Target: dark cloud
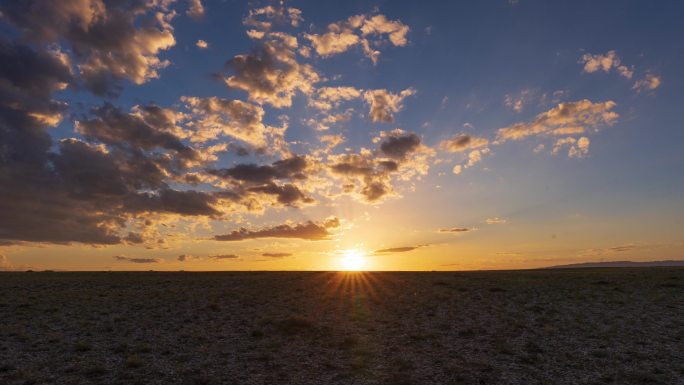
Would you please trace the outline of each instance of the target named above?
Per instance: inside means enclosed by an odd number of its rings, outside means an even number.
[[[397,177],[425,173],[427,168],[424,158],[428,152],[422,144],[420,137],[413,133],[405,133],[400,130],[396,130],[385,135],[379,145],[378,150],[374,153],[368,151],[357,154],[344,154],[331,156],[332,163],[328,166],[331,173],[345,180],[344,193],[357,193],[365,202],[376,202],[393,193],[392,181]],[[360,184],[360,188],[355,187]]]
[[[265,238],[292,238],[308,240],[328,240],[332,235],[331,230],[338,228],[340,226],[340,222],[338,218],[331,218],[323,222],[318,222],[308,221],[304,223],[296,224],[286,224],[255,230],[249,230],[245,228],[241,228],[224,235],[218,235],[213,238],[219,241],[238,241],[250,239]]]
[[[400,247],[388,248],[377,250],[373,253],[375,254],[379,254],[398,253],[409,252],[421,247],[425,245],[417,245],[415,246],[408,246]]]
[[[163,134],[171,122],[162,118],[169,113],[154,106],[139,107],[133,114],[125,114],[108,105],[94,111],[97,117],[83,119],[89,124],[97,123],[103,126],[85,132],[91,143],[75,139],[64,139],[55,144],[47,130],[61,121],[65,104],[53,99],[50,94],[65,88],[71,80],[69,65],[58,52],[37,50],[23,45],[1,41],[0,46],[0,241],[4,243],[27,242],[69,243],[78,242],[93,244],[139,243],[139,236],[121,234],[131,216],[154,212],[161,212],[191,215],[215,215],[219,212],[212,207],[216,200],[212,193],[173,190],[166,183],[167,176],[181,173],[184,165],[176,160],[191,152],[175,137]]]
[[[300,202],[305,203],[313,203],[314,201],[312,198],[308,197],[296,186],[292,184],[288,184],[280,186],[273,183],[263,185],[249,188],[248,191],[253,192],[272,195],[276,196],[278,203],[288,206],[293,206]]]
[[[275,162],[270,165],[239,164],[230,168],[220,169],[211,169],[207,171],[210,175],[217,176],[231,183],[235,188],[233,192],[237,196],[237,200],[244,198],[246,194],[273,196],[278,204],[288,206],[295,206],[301,203],[314,203],[313,199],[305,194],[295,183],[275,183],[279,180],[289,180],[295,182],[306,179],[306,170],[309,164],[305,157],[295,155]]]
[[[475,137],[471,135],[467,134],[461,133],[441,142],[440,145],[442,148],[450,152],[461,152],[466,150],[479,148],[486,147],[489,143],[488,139],[479,137]]]
[[[144,238],[141,234],[132,232],[129,232],[127,236],[123,239],[127,242],[133,244],[140,244],[144,242]]]
[[[224,254],[222,255],[216,255],[210,256],[207,258],[214,260],[235,259],[239,258],[240,257],[234,254]]]
[[[217,201],[213,194],[193,190],[183,191],[175,190],[168,188],[163,188],[153,193],[143,192],[131,195],[124,203],[127,209],[134,212],[162,212],[193,216],[201,215],[210,216],[219,214],[219,211],[211,205]]]
[[[132,258],[124,256],[114,256],[113,258],[118,261],[122,261],[134,263],[144,264],[159,263],[163,262],[163,260],[159,258]]]
[[[407,155],[415,151],[421,145],[421,139],[413,133],[401,136],[391,136],[381,143],[380,149],[383,154],[391,158],[399,160],[405,159]]]
[[[0,4],[0,11],[5,19],[15,26],[25,38],[39,43],[64,44],[68,47],[76,62],[81,78],[89,89],[99,95],[112,95],[117,93],[118,87],[115,80],[128,79],[137,84],[142,84],[150,79],[158,77],[158,70],[167,66],[170,63],[157,57],[161,52],[176,44],[170,22],[175,14],[166,8],[166,2],[79,0],[54,1],[50,0],[28,0],[26,1],[5,1]]]
[[[279,252],[274,253],[270,253],[268,252],[266,253],[262,253],[261,255],[265,257],[276,258],[282,258],[292,256],[292,254],[290,253],[286,253],[282,252],[278,253]]]
[[[439,229],[439,232],[446,233],[460,233],[467,232],[475,230],[476,229],[471,228],[457,227],[452,227],[454,228],[449,228]]]
[[[159,148],[175,151],[178,156],[189,159],[196,159],[197,155],[195,151],[182,143],[180,138],[169,131],[175,124],[169,117],[173,112],[153,105],[138,107],[139,114],[126,113],[106,102],[103,106],[93,109],[92,114],[94,118],[76,121],[76,131],[88,139],[94,139],[110,145],[119,146],[132,146],[137,149],[148,150]]]
[[[23,45],[1,41],[0,46],[0,239],[4,244],[23,241],[65,243],[72,241],[88,243],[110,244],[121,242],[115,230],[122,222],[118,215],[107,212],[105,204],[104,209],[88,201],[74,200],[66,187],[67,183],[60,176],[53,163],[52,140],[47,131],[48,127],[58,124],[61,119],[65,104],[51,98],[51,92],[63,89],[71,79],[69,66],[58,53],[50,51],[38,51]]]
[[[195,259],[197,258],[191,255],[185,254],[181,254],[183,255],[179,255],[177,258],[178,261],[183,262]]]
[[[319,76],[309,64],[300,64],[296,59],[294,50],[297,46],[297,41],[295,37],[283,34],[268,34],[270,38],[266,40],[249,54],[241,54],[228,61],[226,67],[234,74],[223,77],[225,82],[229,87],[246,91],[250,100],[260,103],[267,103],[277,108],[290,107],[292,103],[292,99],[297,91],[307,94],[312,92],[314,84],[319,81]]]
[[[271,182],[275,179],[289,179],[293,180],[306,178],[305,170],[308,164],[306,158],[299,156],[292,157],[277,161],[271,165],[239,164],[230,168],[222,169],[208,170],[210,174],[224,178],[231,178],[236,181],[262,184]]]

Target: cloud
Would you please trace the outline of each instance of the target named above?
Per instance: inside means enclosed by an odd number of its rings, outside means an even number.
[[[226,254],[214,255],[205,257],[195,256],[187,254],[182,254],[177,257],[178,262],[188,262],[195,261],[193,262],[208,260],[217,261],[229,259],[238,259],[239,256],[232,254]]]
[[[440,147],[446,151],[454,153],[474,149],[485,147],[489,144],[489,140],[485,138],[480,137],[476,137],[465,133],[461,133],[456,135],[451,138],[444,140],[440,143]]]
[[[345,52],[352,47],[360,45],[366,56],[370,58],[373,63],[377,62],[380,52],[370,46],[378,47],[382,42],[382,37],[386,36],[390,44],[397,46],[405,46],[407,42],[407,35],[409,31],[409,27],[399,21],[392,21],[382,14],[372,16],[362,15],[355,15],[344,20],[329,24],[325,32],[321,34],[304,34],[305,39],[309,40],[317,54],[323,57],[328,57]]]
[[[516,112],[521,112],[527,104],[531,101],[534,96],[534,91],[527,89],[523,89],[519,94],[515,95],[509,94],[505,95],[504,104],[508,107],[512,109]]]
[[[506,223],[507,221],[506,219],[497,217],[493,217],[491,218],[487,218],[485,221],[485,223],[489,225],[502,224]]]
[[[203,17],[205,13],[205,9],[201,1],[202,0],[188,0],[188,8],[186,12],[186,14],[194,19],[199,19]]]
[[[270,165],[243,164],[239,164],[230,168],[209,170],[211,174],[225,178],[229,178],[236,181],[258,183],[267,183],[271,182],[275,179],[287,179],[291,180],[306,179],[305,169],[310,165],[305,156],[294,156],[277,161]]]
[[[163,260],[159,258],[132,258],[118,255],[113,257],[115,260],[123,262],[128,262],[142,264],[160,263],[164,261]]]
[[[625,244],[611,247],[599,248],[594,248],[580,251],[580,257],[593,257],[611,255],[618,253],[625,253],[634,251],[642,249],[646,249],[652,247],[652,245],[647,245],[636,243]]]
[[[265,257],[276,258],[282,258],[292,256],[292,254],[291,253],[279,252],[274,253],[272,252],[269,252],[265,253],[260,254]]]
[[[330,239],[332,235],[331,231],[339,227],[340,223],[339,218],[333,217],[321,222],[317,222],[309,221],[297,224],[284,224],[272,227],[268,227],[257,230],[249,230],[245,228],[241,228],[224,235],[216,235],[213,240],[222,241],[237,241],[262,238],[291,238],[309,240],[326,240]]]
[[[497,142],[501,143],[508,140],[519,140],[530,136],[543,135],[563,135],[569,132],[580,133],[596,128],[602,125],[613,125],[620,115],[611,110],[616,106],[616,102],[610,101],[594,103],[589,100],[585,99],[580,101],[561,103],[547,111],[537,115],[533,121],[517,123],[508,127],[500,128],[497,132]]]
[[[406,36],[409,31],[409,27],[398,21],[390,21],[383,14],[379,14],[366,19],[361,27],[361,31],[363,36],[374,34],[379,35],[386,34],[393,45],[398,46],[404,46],[407,44],[407,40]]]
[[[637,90],[638,92],[645,91],[655,90],[661,85],[662,81],[660,76],[650,73],[648,73],[645,78],[637,80],[633,85],[633,89]]]
[[[383,131],[378,139],[380,148],[375,153],[365,149],[356,154],[350,153],[329,156],[330,163],[328,169],[332,176],[344,180],[344,193],[358,195],[363,202],[374,203],[394,194],[392,183],[393,179],[409,180],[414,177],[426,174],[429,167],[427,160],[434,152],[421,143],[421,139],[415,134],[398,129],[387,133]]]
[[[275,202],[270,203],[288,206],[295,206],[314,203],[313,199],[300,189],[297,184],[307,179],[307,169],[313,167],[306,157],[294,155],[293,156],[276,161],[270,165],[244,164],[238,164],[230,168],[216,169],[208,169],[206,174],[221,178],[223,187],[232,187],[231,193],[237,198],[247,198],[252,195],[271,196],[275,198]],[[287,180],[291,183],[281,183]],[[257,203],[253,201],[249,204]]]
[[[32,0],[21,2],[3,2],[0,8],[3,17],[18,28],[27,39],[41,43],[56,44],[64,44],[69,47],[77,68],[86,86],[97,95],[112,95],[117,93],[116,80],[127,79],[139,85],[159,76],[158,71],[171,63],[159,58],[159,54],[175,45],[173,29],[170,23],[175,14],[167,8],[166,2],[105,2],[101,0],[71,0],[64,2],[57,2],[49,0]]]
[[[316,53],[322,57],[327,57],[347,51],[351,47],[360,43],[361,39],[349,24],[334,23],[329,25],[328,32],[319,35],[313,34],[305,34],[304,37],[310,41]]]
[[[452,168],[452,172],[457,175],[458,175],[463,171],[463,167],[460,165],[456,165]]]
[[[233,75],[225,75],[223,79],[228,87],[246,91],[250,100],[261,104],[265,103],[277,108],[290,107],[295,93],[299,92],[310,95],[314,88],[314,84],[321,80],[318,74],[309,64],[300,64],[296,59],[294,50],[298,47],[296,38],[283,34],[269,34],[272,38],[262,41],[261,45],[248,54],[237,55],[226,64],[227,69],[232,70]]]
[[[385,89],[368,90],[364,94],[364,98],[370,107],[369,116],[372,122],[386,123],[390,123],[394,122],[394,114],[398,113],[403,107],[402,101],[407,97],[415,94],[415,90],[411,88],[402,91],[398,94],[394,94]]]
[[[472,231],[476,230],[475,228],[455,227],[452,228],[447,228],[439,229],[440,234],[441,233],[463,233]]]
[[[76,121],[74,130],[88,139],[94,139],[113,146],[131,146],[145,150],[151,150],[157,148],[161,148],[174,151],[179,157],[189,159],[196,159],[197,155],[194,150],[182,143],[180,138],[173,131],[179,129],[175,125],[175,119],[170,120],[176,113],[170,110],[165,110],[153,105],[144,107],[136,106],[134,113],[125,113],[108,103],[91,111],[93,118]]]
[[[311,96],[309,100],[309,106],[313,107],[317,109],[326,111],[340,106],[341,102],[360,98],[363,90],[347,86],[342,87],[319,87]]]
[[[280,6],[273,6],[271,5],[260,8],[256,8],[249,11],[248,16],[243,21],[243,25],[254,27],[266,31],[270,30],[273,26],[273,22],[281,24],[285,23],[290,25],[293,27],[298,27],[303,20],[301,14],[301,10],[293,7],[285,7],[281,2]]]
[[[186,254],[182,254],[177,257],[177,260],[181,262],[191,261],[195,260],[199,260],[202,258]]]
[[[613,49],[605,54],[584,54],[579,61],[584,64],[583,72],[592,73],[602,70],[607,73],[611,71],[613,68],[622,76],[628,79],[632,78],[634,71],[628,67],[621,64],[621,60]]]
[[[206,41],[200,39],[200,40],[197,41],[195,45],[200,49],[207,49],[209,45],[208,44]]]
[[[334,135],[324,135],[320,136],[319,140],[323,143],[325,143],[328,150],[332,149],[345,142],[345,140],[346,140],[344,136],[340,134],[336,134]]]
[[[607,73],[614,69],[623,77],[631,80],[634,74],[634,69],[621,64],[621,60],[613,49],[605,54],[595,54],[597,55],[587,54],[583,55],[580,62],[584,64],[584,72],[593,73],[602,70]],[[660,86],[661,82],[660,76],[648,72],[643,79],[636,80],[632,88],[638,92],[654,90]]]
[[[274,183],[270,183],[264,185],[252,187],[247,190],[250,192],[271,195],[275,196],[278,203],[285,206],[290,206],[297,207],[299,203],[315,203],[314,199],[306,195],[296,186],[292,184],[278,185]]]
[[[468,168],[473,166],[481,161],[482,157],[482,151],[478,150],[473,150],[475,151],[471,151],[468,155],[468,161],[464,167]]]
[[[216,260],[236,259],[240,257],[234,254],[222,254],[220,255],[214,255],[206,257],[209,259]]]
[[[588,154],[590,142],[589,138],[583,137],[576,139],[572,137],[568,137],[566,138],[558,139],[555,143],[551,153],[555,155],[559,153],[559,152],[564,146],[568,146],[568,156],[572,158],[579,158],[586,157]]]
[[[426,246],[424,245],[418,245],[414,246],[411,246],[397,247],[381,249],[374,251],[374,254],[383,254],[398,253],[409,252],[421,247]]]
[[[242,141],[255,148],[262,148],[266,146],[270,137],[279,134],[274,130],[264,125],[262,121],[265,113],[262,107],[238,100],[231,100],[215,97],[194,97],[184,96],[180,99],[185,103],[193,119],[189,126],[192,131],[191,141],[202,142],[217,138],[222,135],[228,136]]]
[[[381,153],[395,160],[405,160],[408,155],[415,152],[421,144],[421,140],[414,132],[409,134],[400,136],[391,136],[381,143],[380,148]]]

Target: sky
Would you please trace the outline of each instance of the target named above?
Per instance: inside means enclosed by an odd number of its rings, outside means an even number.
[[[679,19],[684,3],[677,1],[544,1],[540,0],[327,2],[313,1],[274,2],[138,0],[0,1],[0,270],[445,270],[520,269],[592,261],[684,259],[684,136],[680,116],[684,100],[684,26]]]

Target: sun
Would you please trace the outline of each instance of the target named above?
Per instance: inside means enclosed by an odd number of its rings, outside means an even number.
[[[349,271],[356,271],[360,270],[364,267],[366,263],[366,259],[362,252],[358,250],[346,250],[341,258],[340,262],[343,269]]]

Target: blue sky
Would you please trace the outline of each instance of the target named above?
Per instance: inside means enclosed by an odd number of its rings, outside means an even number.
[[[35,7],[30,12],[4,4],[0,30],[7,47],[28,47],[35,56],[61,54],[69,74],[64,85],[47,96],[54,103],[65,103],[55,126],[41,122],[53,139],[46,168],[57,170],[43,182],[17,182],[1,194],[13,198],[19,190],[62,185],[66,200],[63,205],[81,213],[65,220],[74,224],[89,223],[63,233],[40,222],[38,234],[28,234],[8,219],[17,214],[23,201],[0,209],[0,248],[8,266],[44,266],[65,269],[337,269],[340,256],[352,250],[366,256],[368,269],[431,269],[520,268],[590,260],[682,259],[684,248],[680,238],[684,223],[684,153],[679,107],[683,105],[681,62],[684,59],[684,30],[678,17],[684,9],[680,1],[646,2],[646,1],[315,2],[255,3],[202,0],[203,14],[187,12],[192,2],[151,3],[135,14],[131,7],[98,0],[71,1],[75,9],[61,11],[40,0],[28,2]],[[108,164],[107,175],[120,175],[125,194],[92,175],[100,171],[79,169],[78,161],[61,170],[68,148],[77,147]],[[275,92],[292,92],[290,105],[277,105],[276,94],[260,94],[257,83],[266,79],[272,69],[296,68],[294,78],[275,84]],[[241,102],[253,111],[264,110],[257,127],[235,123],[237,114],[222,123],[223,134],[210,134],[216,119]],[[46,102],[46,95],[15,96],[25,86],[9,78],[3,113],[14,113],[18,102],[28,106]],[[275,56],[259,63],[265,67],[239,67],[256,74],[255,78],[242,78],[238,67],[227,63],[238,56],[262,61],[264,49],[274,48]],[[327,86],[337,95],[346,87],[352,95],[326,108],[313,106]],[[155,105],[178,119],[173,125],[157,124],[140,110]],[[131,165],[152,162],[161,174],[153,180],[130,174]],[[147,41],[142,39],[145,19],[154,20],[155,13],[167,18],[151,22],[155,32]],[[302,158],[302,173],[279,168],[283,161]],[[92,38],[101,27],[115,43],[114,50]],[[224,111],[194,104],[215,97],[225,101]],[[102,75],[109,78],[109,97],[92,86]],[[9,127],[6,141],[16,144],[24,127]],[[49,214],[38,210],[25,220],[29,225]],[[142,125],[140,128],[112,118],[119,113]],[[19,171],[24,163],[3,162],[3,169]],[[346,117],[322,130],[320,124],[330,117]],[[122,26],[107,23],[114,15],[126,15]],[[62,24],[83,20],[74,33]],[[29,117],[46,112],[20,107]],[[324,142],[334,137],[344,142],[331,147]],[[242,165],[258,167],[238,177]],[[148,62],[129,61],[131,51]],[[181,193],[172,203],[163,194]],[[269,180],[255,176],[268,168]],[[377,51],[374,61],[363,44]],[[183,165],[165,163],[164,159],[182,160]],[[109,116],[99,108],[112,104]],[[320,233],[302,233],[308,225]],[[136,79],[132,69],[147,71]],[[343,37],[356,40],[341,46]]]

